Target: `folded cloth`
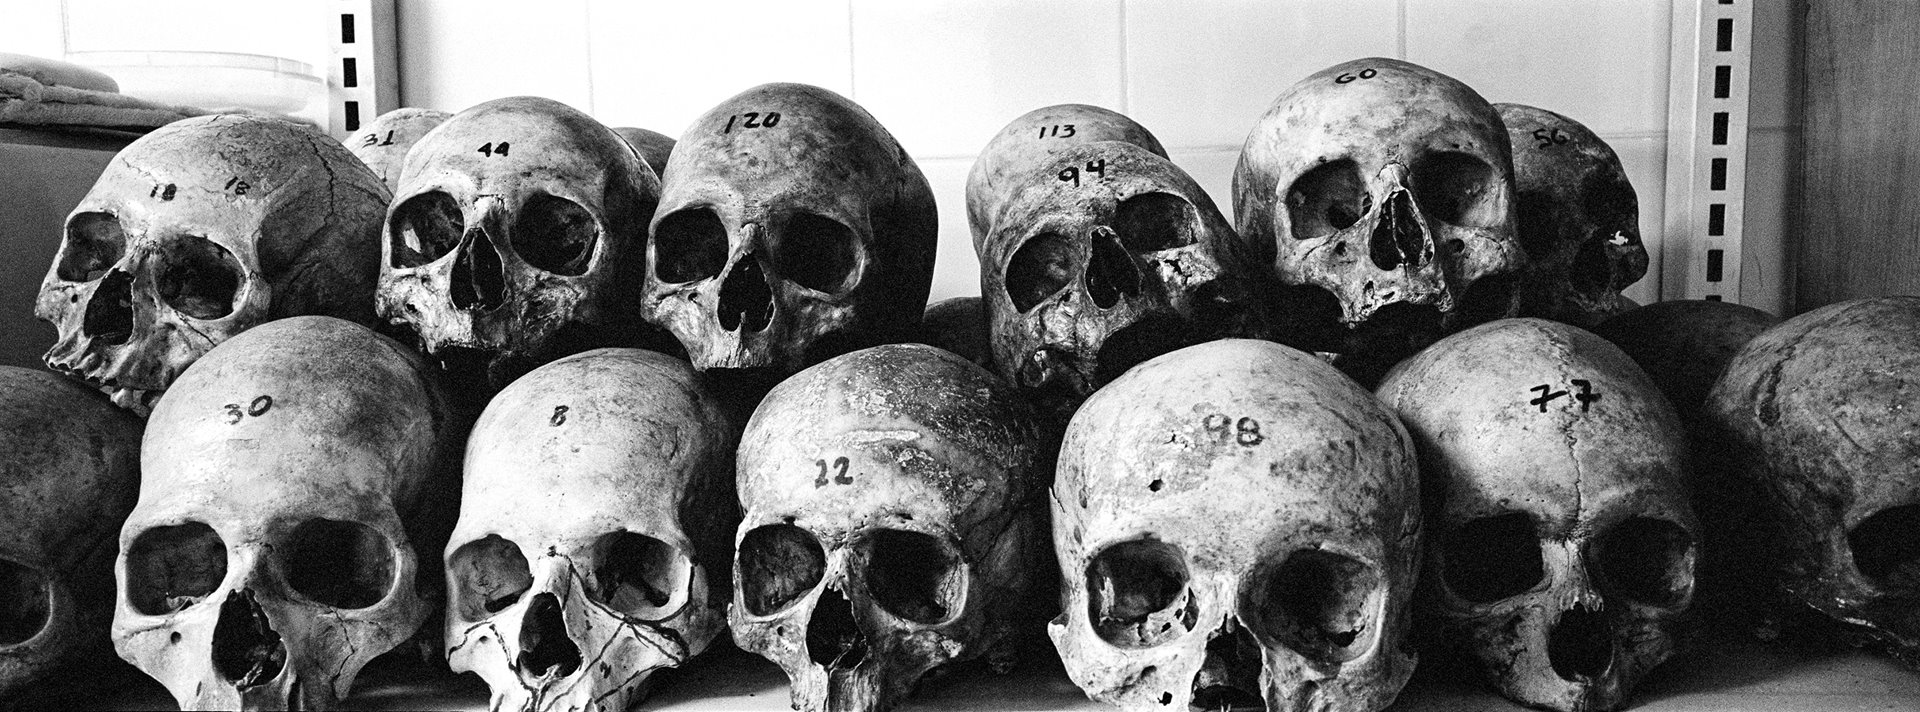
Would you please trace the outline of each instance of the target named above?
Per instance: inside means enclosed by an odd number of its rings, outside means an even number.
[[[211,113],[201,109],[160,104],[116,93],[45,84],[23,73],[0,69],[0,124],[105,128],[139,131],[147,131],[183,118]]]

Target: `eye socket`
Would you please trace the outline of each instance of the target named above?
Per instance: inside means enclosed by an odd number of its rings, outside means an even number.
[[[1580,189],[1583,210],[1588,220],[1595,223],[1610,223],[1618,220],[1623,228],[1636,227],[1638,218],[1637,194],[1629,181],[1623,175],[1596,171],[1585,176]]]
[[[1343,159],[1327,163],[1310,170],[1298,178],[1288,190],[1286,200],[1294,240],[1303,240],[1327,237],[1352,226],[1371,211],[1372,199],[1355,162]]]
[[[879,528],[869,537],[865,585],[876,603],[891,614],[910,621],[925,624],[935,624],[945,621],[963,605],[967,579],[961,556],[949,543],[926,533]]]
[[[1446,535],[1443,544],[1443,580],[1455,595],[1472,603],[1483,604],[1494,602],[1529,591],[1541,581],[1544,575],[1541,550],[1531,518],[1522,511],[1471,520]]]
[[[616,531],[603,536],[595,544],[596,565],[590,597],[621,613],[641,620],[654,621],[670,617],[683,605],[691,576],[691,561],[671,545],[661,540],[627,531]]]
[[[1426,217],[1459,226],[1489,228],[1504,222],[1506,205],[1497,186],[1494,169],[1478,157],[1458,152],[1442,152],[1427,156],[1414,165],[1410,179],[1416,199]]]
[[[715,277],[726,264],[729,244],[726,230],[719,216],[708,207],[694,207],[678,211],[662,219],[653,232],[653,253],[655,276],[662,282],[676,284]]]
[[[452,596],[456,612],[465,621],[483,620],[517,603],[533,583],[528,563],[516,544],[495,533],[460,546],[448,559],[447,565],[454,579]]]
[[[738,573],[743,601],[748,611],[757,617],[770,615],[788,607],[818,586],[824,576],[825,566],[824,549],[812,534],[794,525],[776,524],[756,528],[742,538],[738,555]]]
[[[49,579],[35,568],[0,558],[0,646],[10,646],[30,640],[46,627],[50,617],[52,591]]]
[[[1649,605],[1666,608],[1676,607],[1686,600],[1691,591],[1695,560],[1693,537],[1684,529],[1672,522],[1646,517],[1633,517],[1622,522],[1606,533],[1597,542],[1596,557],[1600,588],[1607,597],[1619,596]]]
[[[810,289],[830,294],[837,294],[845,291],[856,264],[857,241],[853,230],[840,222],[813,213],[797,212],[788,218],[773,246],[774,263],[783,277]]]
[[[1182,198],[1168,193],[1149,192],[1123,200],[1116,207],[1112,223],[1112,227],[1125,247],[1133,252],[1152,252],[1183,247],[1197,241],[1197,213],[1194,207]]]
[[[223,539],[208,525],[198,521],[178,525],[155,527],[140,533],[127,548],[125,559],[126,594],[132,607],[144,615],[164,615],[176,612],[198,603],[217,589],[226,576],[227,559]]]
[[[1017,312],[1027,313],[1041,302],[1065,288],[1073,278],[1074,272],[1072,243],[1064,235],[1049,232],[1035,235],[1027,239],[1009,259],[1005,280],[1005,287]]]
[[[316,518],[299,524],[280,548],[289,586],[298,594],[316,603],[336,608],[357,609],[369,607],[384,599],[396,576],[395,559],[390,539],[363,523]]]
[[[393,268],[417,268],[440,259],[454,250],[466,229],[461,209],[453,197],[441,191],[430,191],[410,198],[394,211],[389,225],[390,263]]]
[[[219,319],[232,313],[239,289],[244,280],[244,268],[226,248],[203,237],[183,234],[169,241],[166,249],[157,254],[155,280],[161,300],[176,311],[196,319]]]
[[[1870,516],[1848,533],[1848,542],[1856,567],[1864,577],[1883,587],[1907,591],[1920,591],[1920,503],[1887,508]]]
[[[59,279],[70,282],[90,282],[101,278],[124,254],[126,239],[124,229],[116,216],[105,212],[88,212],[74,215],[67,223],[65,244],[56,269]]]
[[[1379,628],[1372,619],[1372,605],[1380,588],[1380,576],[1373,566],[1348,556],[1316,548],[1295,550],[1258,580],[1263,582],[1249,591],[1249,609],[1256,611],[1258,630],[1301,655],[1320,662],[1342,662],[1354,659],[1370,648]]]
[[[536,194],[521,206],[512,229],[512,248],[526,263],[536,268],[561,276],[577,276],[585,274],[593,258],[600,229],[592,214],[584,207],[570,200],[546,194]]]
[[[1149,648],[1168,642],[1192,630],[1197,620],[1197,608],[1188,591],[1189,575],[1183,554],[1176,546],[1157,540],[1136,540],[1117,543],[1107,547],[1089,561],[1087,570],[1088,616],[1096,633],[1107,642],[1121,648]]]

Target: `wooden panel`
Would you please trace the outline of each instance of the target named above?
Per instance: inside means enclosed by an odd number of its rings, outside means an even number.
[[[1807,2],[1801,89],[1805,122],[1801,170],[1801,201],[1795,213],[1799,233],[1796,313],[1853,297],[1920,293],[1920,93],[1914,90],[1914,77],[1920,73],[1920,4],[1908,0],[1860,0],[1856,2]]]

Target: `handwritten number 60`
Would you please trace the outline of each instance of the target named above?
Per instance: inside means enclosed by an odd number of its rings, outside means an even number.
[[[1335,78],[1336,84],[1347,84],[1359,79],[1371,79],[1377,76],[1377,71],[1372,68],[1361,69],[1357,74],[1342,73]]]

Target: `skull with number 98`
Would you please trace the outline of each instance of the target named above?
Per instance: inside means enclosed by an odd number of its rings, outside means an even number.
[[[1539,319],[1513,319],[1492,322],[1448,337],[1395,368],[1379,386],[1380,399],[1397,412],[1420,448],[1432,540],[1422,585],[1423,626],[1441,653],[1465,659],[1504,695],[1524,704],[1564,712],[1604,711],[1624,705],[1636,683],[1673,653],[1693,599],[1698,526],[1690,504],[1685,432],[1663,394],[1627,355],[1601,338],[1578,328]]]
[[[773,389],[755,412],[742,438],[737,465],[739,495],[746,510],[735,557],[735,597],[729,616],[736,643],[779,664],[791,679],[793,708],[813,712],[887,709],[908,693],[923,674],[938,666],[988,655],[1021,623],[1031,623],[1033,608],[1022,599],[1044,547],[1043,473],[1036,465],[1036,427],[1013,391],[983,369],[945,351],[917,344],[880,346],[843,355],[802,371]]]
[[[1052,495],[1054,541],[1067,607],[1047,628],[1072,679],[1091,697],[1134,712],[1265,705],[1266,710],[1377,711],[1393,701],[1415,666],[1407,639],[1421,528],[1414,447],[1392,414],[1350,379],[1311,355],[1265,341],[1229,339],[1181,349],[1141,364],[1090,397],[1068,425]]]

